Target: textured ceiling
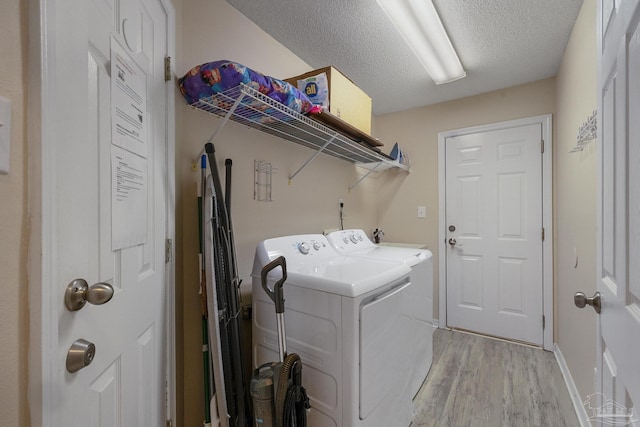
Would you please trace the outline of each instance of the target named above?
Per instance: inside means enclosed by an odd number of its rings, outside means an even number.
[[[293,2],[286,0],[226,0],[234,7],[315,69],[333,64],[372,97],[374,114],[384,114],[478,94],[555,76],[583,0],[433,0],[468,76],[452,83],[436,86],[375,0],[322,0]],[[274,76],[284,78],[291,76]]]

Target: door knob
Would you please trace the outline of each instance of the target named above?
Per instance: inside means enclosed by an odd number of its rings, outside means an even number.
[[[110,284],[102,282],[97,283],[89,287],[87,283],[84,279],[74,279],[67,287],[65,294],[65,305],[69,311],[79,311],[88,302],[95,305],[100,305],[110,301],[114,293],[114,289]]]
[[[83,339],[78,339],[73,343],[68,352],[66,360],[66,368],[68,372],[73,373],[91,364],[95,356],[95,344]]]
[[[448,242],[451,247],[456,247],[456,246],[460,248],[463,246],[461,241],[459,244],[455,238],[449,238]]]
[[[599,314],[601,313],[601,296],[600,292],[596,292],[593,297],[588,297],[582,292],[576,292],[574,296],[574,301],[575,305],[579,308],[584,308],[587,304],[593,307],[595,311]]]

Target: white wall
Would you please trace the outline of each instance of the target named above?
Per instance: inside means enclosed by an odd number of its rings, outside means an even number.
[[[556,211],[554,228],[555,234],[556,341],[567,363],[582,400],[593,391],[593,371],[596,360],[596,336],[597,314],[588,307],[582,310],[575,308],[572,297],[576,291],[582,291],[590,296],[596,291],[596,146],[598,142],[594,141],[582,153],[568,153],[576,143],[578,129],[597,107],[597,93],[596,0],[585,0],[564,55],[557,77],[557,112],[556,141],[554,154],[555,170],[555,201]],[[578,263],[575,268],[574,247],[578,254]]]
[[[0,379],[0,426],[29,426],[27,401],[27,369],[28,317],[26,261],[27,257],[28,222],[26,214],[27,187],[26,158],[26,59],[27,55],[26,12],[26,2],[19,0],[3,0],[0,5],[0,95],[12,101],[11,163],[9,175],[0,175],[0,293]]]

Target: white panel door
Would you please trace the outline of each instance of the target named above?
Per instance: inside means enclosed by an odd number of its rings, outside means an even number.
[[[43,349],[55,362],[55,395],[51,397],[56,413],[43,415],[46,424],[63,427],[106,426],[160,426],[166,423],[167,335],[165,240],[167,233],[168,180],[167,175],[167,128],[168,90],[173,90],[164,80],[164,60],[168,45],[168,14],[159,0],[62,0],[48,3],[53,14],[47,15],[55,33],[54,57],[57,88],[49,88],[58,107],[47,115],[55,121],[56,134],[50,137],[56,151],[49,176],[54,180],[54,227],[52,268],[56,291],[51,302],[58,333],[53,349]],[[148,187],[147,212],[144,221],[147,233],[146,244],[112,251],[112,232],[118,225],[112,224],[111,205],[111,108],[110,51],[112,34],[147,77],[147,149],[146,170]],[[63,303],[66,284],[77,278],[84,278],[88,283],[107,282],[116,290],[112,300],[103,305],[86,304],[80,311],[69,311]],[[95,343],[95,356],[91,364],[73,374],[66,371],[65,362],[69,348],[79,338]]]
[[[542,183],[541,124],[532,124],[522,126],[446,138],[446,222],[448,243],[446,257],[447,326],[541,345],[543,336],[542,303],[543,276],[542,265]]]
[[[601,295],[602,310],[599,319],[595,395],[588,396],[584,403],[591,421],[596,425],[640,425],[638,406],[640,402],[640,157],[640,46],[640,5],[638,1],[620,1],[607,0],[599,2],[598,11],[599,47],[598,105],[599,109],[598,178],[598,230],[597,287]]]

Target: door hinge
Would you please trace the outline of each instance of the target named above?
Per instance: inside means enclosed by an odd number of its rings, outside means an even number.
[[[166,58],[165,56],[164,67],[164,71],[165,77],[164,75],[165,81],[171,81],[171,57],[167,56]]]
[[[543,226],[542,231],[542,241],[546,240],[545,239],[545,230]]]
[[[542,317],[542,328],[544,331],[546,324],[546,319],[544,315]]]
[[[168,263],[172,261],[172,239],[166,239],[165,248],[165,263]]]
[[[541,140],[541,154],[545,153],[544,152],[545,147],[544,140]]]

